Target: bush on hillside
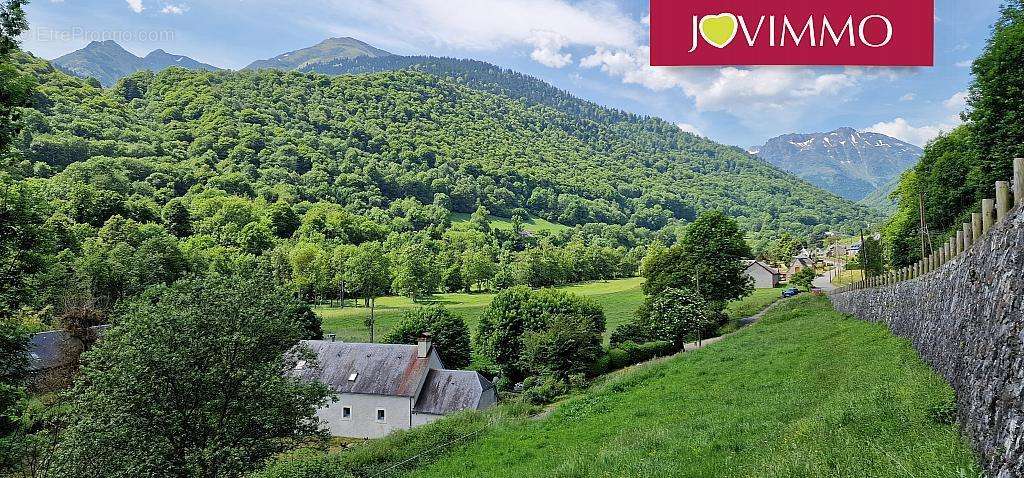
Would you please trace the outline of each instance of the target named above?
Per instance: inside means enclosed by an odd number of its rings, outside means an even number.
[[[431,333],[433,344],[446,368],[459,369],[468,366],[471,360],[470,334],[469,329],[462,318],[439,306],[432,306],[419,308],[405,313],[400,321],[383,339],[383,343],[408,344],[415,344],[424,333]]]

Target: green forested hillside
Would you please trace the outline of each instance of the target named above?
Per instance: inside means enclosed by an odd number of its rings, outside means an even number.
[[[670,124],[610,116],[599,121],[468,89],[430,75],[408,71],[336,77],[277,72],[201,73],[172,70],[153,76],[145,72],[129,77],[109,92],[93,88],[32,62],[41,79],[36,105],[22,138],[22,174],[66,178],[78,173],[59,174],[71,163],[103,162],[120,169],[140,167],[135,159],[143,159],[146,166],[129,174],[132,181],[143,181],[159,169],[162,177],[152,192],[132,190],[160,204],[193,188],[222,190],[234,195],[292,202],[326,200],[342,204],[350,211],[367,212],[407,197],[465,214],[482,204],[497,216],[510,217],[515,208],[525,208],[540,217],[566,225],[591,223],[632,224],[657,231],[674,219],[692,219],[700,210],[724,209],[751,232],[808,231],[814,227],[853,229],[872,217],[866,210],[828,195],[740,151],[683,133]]]
[[[1,212],[19,220],[9,236],[18,239],[0,310],[27,306],[59,315],[60,304],[97,301],[102,306],[190,275],[261,269],[310,301],[395,294],[416,299],[437,292],[528,285],[539,287],[636,275],[646,245],[654,240],[671,245],[679,228],[705,210],[719,209],[734,217],[753,239],[766,240],[784,232],[803,234],[831,229],[853,230],[874,217],[867,209],[830,195],[739,150],[683,133],[669,123],[604,109],[566,96],[550,105],[488,93],[419,70],[336,76],[277,71],[197,72],[180,69],[135,73],[105,90],[60,72],[41,60],[19,54],[14,64],[38,82],[11,151],[3,156],[0,193],[9,198]]]

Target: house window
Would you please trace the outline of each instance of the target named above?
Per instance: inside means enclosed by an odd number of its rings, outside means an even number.
[[[356,371],[355,373],[351,373],[348,378],[348,381],[353,382],[357,379],[358,375],[358,374]]]
[[[351,415],[352,411],[350,406],[346,406],[342,408],[342,419],[345,420],[349,420],[351,419]]]
[[[385,410],[383,409],[377,409],[376,412],[376,421],[379,423],[386,423],[386,419]]]

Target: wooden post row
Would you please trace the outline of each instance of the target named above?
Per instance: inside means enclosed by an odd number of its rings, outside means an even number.
[[[983,199],[982,204],[982,234],[987,233],[993,225],[993,215],[995,204],[994,199]]]
[[[1016,158],[1014,161],[1014,201],[1015,207],[1019,207],[1024,206],[1024,158]]]
[[[998,181],[995,183],[996,195],[996,208],[997,218],[996,223],[998,224],[1006,220],[1011,206],[1010,187],[1008,181]]]

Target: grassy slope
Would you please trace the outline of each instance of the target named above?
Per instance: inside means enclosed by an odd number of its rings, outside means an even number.
[[[571,229],[570,227],[560,224],[554,223],[538,217],[530,217],[527,221],[523,223],[523,230],[538,233],[543,231],[558,232]],[[490,224],[492,228],[504,230],[511,230],[513,226],[511,219],[503,218],[495,216],[489,216]],[[453,223],[467,222],[471,219],[471,214],[465,213],[452,213],[450,217]]]
[[[972,455],[954,426],[936,422],[928,411],[952,402],[953,392],[919,360],[908,344],[892,337],[884,327],[849,319],[831,310],[825,298],[804,297],[771,312],[761,324],[726,341],[666,362],[629,371],[562,405],[547,419],[495,427],[467,446],[410,475],[418,477],[479,476],[874,476],[978,476]]]
[[[512,402],[487,412],[468,412],[331,455],[312,454],[278,462],[262,477],[317,478],[328,476],[380,476],[382,470],[391,469],[386,476],[441,477],[495,476],[536,477],[625,476],[634,477],[797,477],[814,476],[927,477],[980,476],[974,457],[954,425],[940,422],[933,410],[949,410],[954,392],[922,362],[906,342],[893,337],[883,326],[858,321],[834,312],[824,297],[803,296],[773,310],[758,324],[710,347],[615,373],[584,393],[563,401],[546,419],[523,419],[530,410]]]
[[[589,296],[604,308],[607,321],[607,336],[619,325],[631,320],[636,309],[642,303],[641,278],[631,278],[604,282],[594,282],[561,288],[583,296]],[[369,313],[369,309],[360,307],[335,308],[322,307],[317,309],[323,320],[325,333],[337,333],[339,339],[349,341],[368,341],[368,332],[363,323]],[[458,293],[437,295],[434,302],[442,305],[464,318],[472,331],[475,332],[481,314],[495,295],[489,293],[471,294]],[[384,297],[377,300],[377,327],[378,337],[395,325],[404,312],[424,304],[413,304],[410,299],[403,297]]]

